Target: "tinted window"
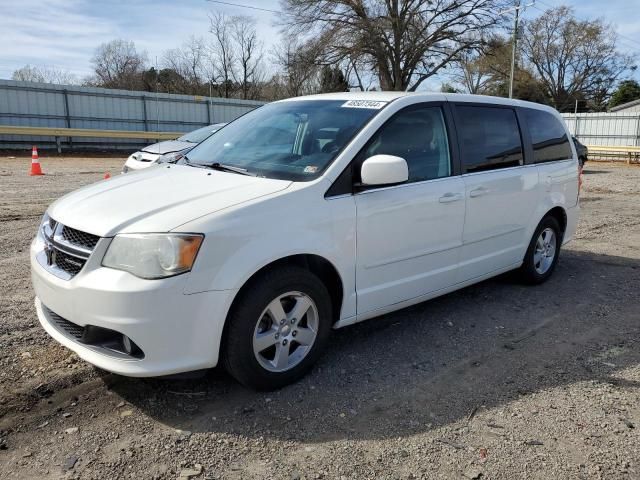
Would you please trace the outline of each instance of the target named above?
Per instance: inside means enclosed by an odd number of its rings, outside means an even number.
[[[381,127],[372,138],[358,158],[360,165],[365,159],[374,155],[383,154],[398,156],[406,160],[409,173],[409,182],[416,182],[449,176],[451,171],[448,138],[442,111],[440,107],[410,107],[396,114]]]
[[[520,133],[515,111],[507,108],[468,106],[457,106],[457,120],[464,172],[474,172],[523,165],[523,151]]]
[[[534,151],[534,163],[568,159],[572,158],[572,152],[570,147],[569,140],[564,127],[555,115],[541,110],[525,109],[524,111],[531,137]]]

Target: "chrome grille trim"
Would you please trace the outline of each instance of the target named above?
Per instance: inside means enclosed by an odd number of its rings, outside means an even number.
[[[42,227],[41,231],[44,242],[44,249],[37,257],[40,264],[50,272],[62,279],[69,280],[81,271],[98,243],[100,237],[68,227],[50,218]]]

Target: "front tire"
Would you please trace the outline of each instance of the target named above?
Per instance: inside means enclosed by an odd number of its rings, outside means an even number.
[[[273,390],[294,382],[303,377],[317,360],[326,346],[332,323],[331,298],[324,284],[312,273],[302,268],[292,266],[271,270],[250,281],[236,300],[227,320],[222,356],[224,366],[231,375],[244,385],[257,390]]]
[[[562,232],[558,222],[553,216],[546,216],[542,220],[535,231],[525,255],[523,263],[519,270],[520,277],[525,283],[532,284],[540,284],[546,281],[552,274],[556,266],[559,256],[562,239]]]

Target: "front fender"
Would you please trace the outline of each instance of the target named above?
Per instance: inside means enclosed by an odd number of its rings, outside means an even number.
[[[196,293],[215,290],[232,290],[241,288],[253,274],[273,262],[292,255],[309,254],[321,256],[334,266],[341,278],[344,290],[343,314],[355,314],[355,295],[351,296],[350,292],[355,292],[355,204],[351,196],[335,200],[325,200],[319,192],[323,189],[312,187],[288,191],[287,193],[242,206],[189,223],[180,228],[185,231],[201,231],[205,233],[204,241],[186,287],[185,293]]]

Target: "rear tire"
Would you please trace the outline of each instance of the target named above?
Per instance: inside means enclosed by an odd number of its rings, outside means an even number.
[[[546,216],[541,221],[535,231],[525,255],[523,263],[518,272],[520,279],[527,284],[540,284],[546,281],[552,274],[556,266],[559,256],[562,239],[562,232],[558,222],[553,216]]]
[[[228,317],[222,352],[222,361],[227,371],[242,384],[255,390],[274,390],[294,382],[306,374],[321,355],[326,346],[331,328],[332,312],[330,296],[324,284],[313,274],[302,268],[292,266],[271,270],[250,281],[236,300]]]

